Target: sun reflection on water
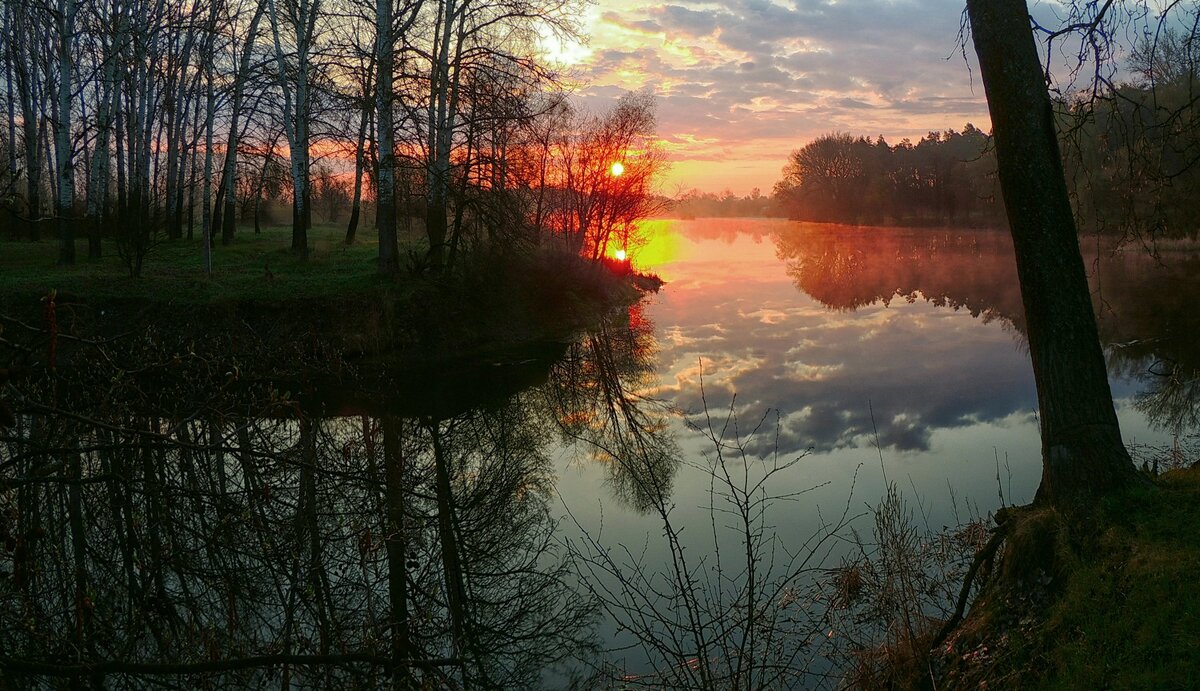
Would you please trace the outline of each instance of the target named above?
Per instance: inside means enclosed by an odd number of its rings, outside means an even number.
[[[666,266],[680,259],[683,244],[677,220],[655,219],[640,222],[636,236],[642,239],[638,246],[629,250],[629,258],[638,270],[657,273],[666,280],[670,280],[669,276],[664,274],[663,270]]]

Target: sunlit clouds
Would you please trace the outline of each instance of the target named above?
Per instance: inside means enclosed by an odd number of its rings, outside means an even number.
[[[889,1],[884,0],[798,1],[788,4],[759,0],[731,0],[727,2],[636,2],[632,0],[602,0],[581,17],[589,43],[561,45],[547,51],[584,84],[579,100],[598,109],[625,91],[648,88],[658,96],[659,135],[673,166],[661,190],[669,194],[686,187],[747,193],[756,186],[766,193],[777,179],[787,153],[815,136],[833,131],[914,140],[932,130],[962,127],[968,120],[985,129],[989,119],[970,50],[963,52],[959,39],[962,0]]]

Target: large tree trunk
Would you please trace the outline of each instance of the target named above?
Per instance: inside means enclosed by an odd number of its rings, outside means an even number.
[[[1000,181],[1013,238],[1039,404],[1042,437],[1043,477],[1035,501],[1064,507],[1141,481],[1123,444],[1114,408],[1056,137],[1052,108],[1024,0],[967,0],[971,28],[993,124]]]

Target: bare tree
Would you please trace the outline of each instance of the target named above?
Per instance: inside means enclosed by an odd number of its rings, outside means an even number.
[[[1043,474],[1036,501],[1062,506],[1081,506],[1092,498],[1141,481],[1123,444],[1114,408],[1062,166],[1051,104],[1024,0],[968,1],[968,13],[993,123],[1000,180],[1016,252],[1030,351],[1038,393],[1042,440]]]
[[[288,142],[292,177],[293,209],[292,250],[306,258],[308,251],[307,231],[311,225],[311,206],[309,178],[311,109],[310,74],[313,67],[312,60],[315,47],[316,27],[321,11],[321,0],[263,0],[267,4],[276,56],[277,82],[284,99],[283,104],[284,132]],[[286,51],[283,39],[286,28],[290,51]]]

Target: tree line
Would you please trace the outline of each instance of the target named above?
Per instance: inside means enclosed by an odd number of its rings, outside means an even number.
[[[892,146],[882,135],[875,138],[839,133],[825,134],[792,153],[774,190],[775,202],[792,218],[822,222],[913,225],[953,223],[971,225],[990,225],[1002,218],[1002,208],[998,203],[994,159],[989,153],[989,136],[969,122],[961,131],[931,132],[914,144],[908,138]]]
[[[1126,61],[1123,81],[1105,80],[1088,89],[1070,91],[1053,99],[1057,134],[1071,191],[1074,211],[1083,230],[1117,234],[1196,238],[1200,219],[1193,201],[1200,192],[1200,138],[1195,105],[1200,49],[1191,34],[1167,27],[1132,44]],[[914,144],[906,139],[894,145],[883,139],[836,133],[824,134],[792,153],[773,192],[773,202],[787,216],[801,220],[861,224],[992,226],[1004,223],[1004,209],[991,135],[968,123],[959,131],[931,132]]]
[[[109,239],[136,276],[151,248],[161,241],[202,235],[206,267],[211,267],[211,246],[234,242],[239,222],[254,217],[256,231],[271,196],[291,206],[291,249],[305,257],[315,202],[350,206],[345,241],[352,244],[372,202],[379,234],[379,268],[386,273],[398,269],[397,227],[415,216],[423,220],[430,267],[443,270],[472,245],[514,235],[533,240],[555,234],[589,254],[647,210],[648,185],[662,160],[649,138],[654,128],[653,102],[646,94],[631,94],[606,115],[583,114],[572,108],[561,81],[538,47],[546,37],[575,37],[572,0],[198,0],[182,3],[154,0],[4,0],[1,10],[0,75],[7,126],[0,133],[7,159],[0,182],[7,235],[37,240],[51,227],[58,239],[60,264],[74,264],[76,235],[87,236],[89,257],[99,257]],[[620,160],[626,172],[614,177],[610,164]]]

